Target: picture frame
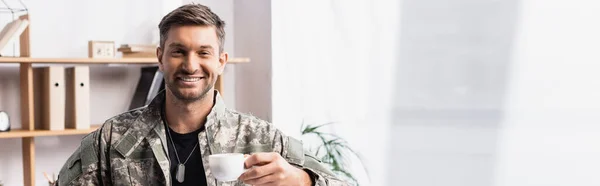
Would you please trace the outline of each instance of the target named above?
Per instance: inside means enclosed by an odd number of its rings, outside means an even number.
[[[115,43],[112,41],[91,41],[91,39],[88,43],[88,57],[91,58],[114,58],[116,52],[115,47]]]

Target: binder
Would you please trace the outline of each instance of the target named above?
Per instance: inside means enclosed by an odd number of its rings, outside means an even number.
[[[90,101],[89,66],[76,66],[67,68],[65,73],[66,75],[66,111],[65,116],[66,124],[66,128],[73,129],[90,129]]]
[[[46,130],[65,130],[65,86],[64,67],[58,66],[51,66],[49,67],[43,67],[42,72],[42,116],[42,128]]]
[[[163,75],[159,70],[158,66],[152,66],[148,67],[142,67],[141,70],[140,78],[137,85],[133,96],[131,100],[129,108],[130,110],[148,105],[157,94],[161,91],[165,89]]]

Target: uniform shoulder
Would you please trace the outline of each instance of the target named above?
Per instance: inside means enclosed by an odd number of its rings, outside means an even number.
[[[253,127],[272,127],[272,126],[271,122],[265,120],[253,115],[250,113],[245,113],[230,109],[226,109],[226,116],[229,118],[234,117],[232,118],[239,119],[239,123],[242,125],[249,125]]]
[[[115,124],[127,123],[131,123],[137,119],[144,111],[148,109],[147,107],[142,107],[134,109],[133,109],[116,115],[110,118],[105,122],[109,123],[108,122]]]
[[[110,131],[110,133],[117,134],[123,134],[138,118],[143,113],[149,108],[145,107],[141,107],[139,108],[133,109],[116,115],[106,120],[104,124],[102,125],[103,131]],[[105,135],[109,135],[109,134],[105,132],[101,132]]]

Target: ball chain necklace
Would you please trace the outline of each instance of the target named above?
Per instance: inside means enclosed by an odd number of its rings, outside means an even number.
[[[176,171],[176,179],[179,183],[183,183],[184,182],[185,172],[185,164],[189,159],[194,152],[199,143],[200,142],[197,142],[185,161],[186,162],[181,163],[179,156],[176,149],[175,145],[171,136],[171,133],[168,124],[165,118],[166,127],[169,135],[168,135],[173,147],[178,163],[178,165]]]

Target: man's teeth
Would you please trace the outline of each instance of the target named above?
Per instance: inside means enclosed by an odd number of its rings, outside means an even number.
[[[193,82],[198,81],[202,78],[195,78],[181,77],[180,79],[187,82]]]

